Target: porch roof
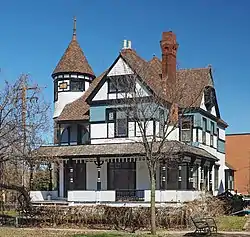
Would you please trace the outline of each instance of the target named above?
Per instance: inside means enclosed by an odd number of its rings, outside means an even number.
[[[79,158],[102,157],[122,157],[141,156],[145,156],[145,151],[143,143],[138,143],[133,142],[129,143],[119,143],[101,144],[79,145],[57,146],[43,146],[39,148],[36,152],[39,157],[44,157],[48,158],[50,157],[67,158],[72,157]],[[214,156],[205,150],[204,149],[188,145],[178,141],[166,141],[163,146],[162,153],[173,154],[181,154],[201,157],[218,162],[218,158]],[[152,150],[157,151],[159,143],[155,143]]]

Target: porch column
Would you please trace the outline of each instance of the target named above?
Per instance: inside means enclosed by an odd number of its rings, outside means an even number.
[[[53,168],[52,170],[52,165],[53,164],[49,163],[49,191],[52,191],[53,187],[53,183],[52,172]]]
[[[212,182],[213,184],[212,179],[212,166],[210,165],[208,169],[208,191],[211,192],[213,191]]]
[[[99,156],[98,158],[97,156],[96,161],[93,162],[96,164],[97,168],[97,191],[100,191],[101,189],[101,176],[100,178],[101,174],[101,166],[103,165],[104,161],[101,161]]]
[[[166,166],[165,161],[162,162],[161,171],[161,188],[159,189],[164,190],[166,189]]]
[[[59,195],[60,197],[64,197],[64,162],[62,159],[59,164]]]
[[[199,164],[198,169],[198,188],[199,192],[201,190],[201,186],[202,172],[201,167]]]
[[[68,174],[69,178],[69,190],[74,190],[74,172],[73,163],[73,159],[71,158],[69,158],[69,176]]]

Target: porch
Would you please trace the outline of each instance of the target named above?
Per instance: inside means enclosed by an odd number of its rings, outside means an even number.
[[[110,203],[117,202],[121,203],[134,202],[146,203],[150,201],[150,182],[147,165],[144,157],[137,144],[113,144],[73,146],[60,147],[60,146],[43,148],[43,154],[50,153],[55,154],[59,157],[58,174],[58,197],[55,199],[67,200],[67,202],[80,203]],[[217,159],[203,149],[188,146],[184,144],[177,143],[182,148],[175,147],[176,160],[181,161],[170,167],[162,160],[158,165],[156,175],[156,202],[163,203],[175,203],[192,201],[200,196],[204,190],[213,192],[213,186],[214,174],[213,167]],[[177,158],[181,155],[181,159]]]

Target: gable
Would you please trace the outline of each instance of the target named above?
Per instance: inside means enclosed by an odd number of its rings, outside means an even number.
[[[124,60],[120,57],[119,57],[118,61],[114,64],[107,75],[108,76],[124,75],[133,74],[133,71],[132,70]]]
[[[203,92],[201,101],[200,108],[207,112],[208,112],[212,115],[218,118],[220,118],[220,115],[218,106],[217,101],[215,96],[215,102],[213,106],[212,106],[210,110],[208,109],[207,108],[205,104],[205,93]]]
[[[136,93],[139,97],[152,95],[151,94],[148,88],[144,85],[142,81],[140,81],[138,76],[137,75],[131,68],[123,59],[120,55],[110,68],[107,74],[103,78],[103,79],[96,88],[95,90],[89,98],[89,101],[98,101],[103,100],[118,99],[125,98],[125,93],[123,92],[111,92],[109,86],[110,80],[114,79],[120,76],[124,76],[128,75],[128,79],[130,80],[134,80],[136,81],[135,88]]]

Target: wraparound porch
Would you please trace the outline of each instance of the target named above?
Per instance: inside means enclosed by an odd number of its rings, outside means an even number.
[[[58,177],[58,196],[62,199],[66,199],[70,202],[150,202],[150,182],[148,170],[143,152],[143,147],[140,143],[128,144],[109,144],[89,145],[40,147],[39,151],[40,155],[47,157],[52,156],[59,158]],[[167,141],[162,152],[166,150],[167,154],[172,156],[173,165],[169,166],[164,159],[158,164],[156,176],[156,201],[161,202],[184,202],[198,197],[201,191],[205,190],[210,191],[214,191],[213,184],[214,177],[213,166],[218,159],[202,149],[194,147],[175,141]],[[168,146],[170,146],[173,153],[169,154]]]

